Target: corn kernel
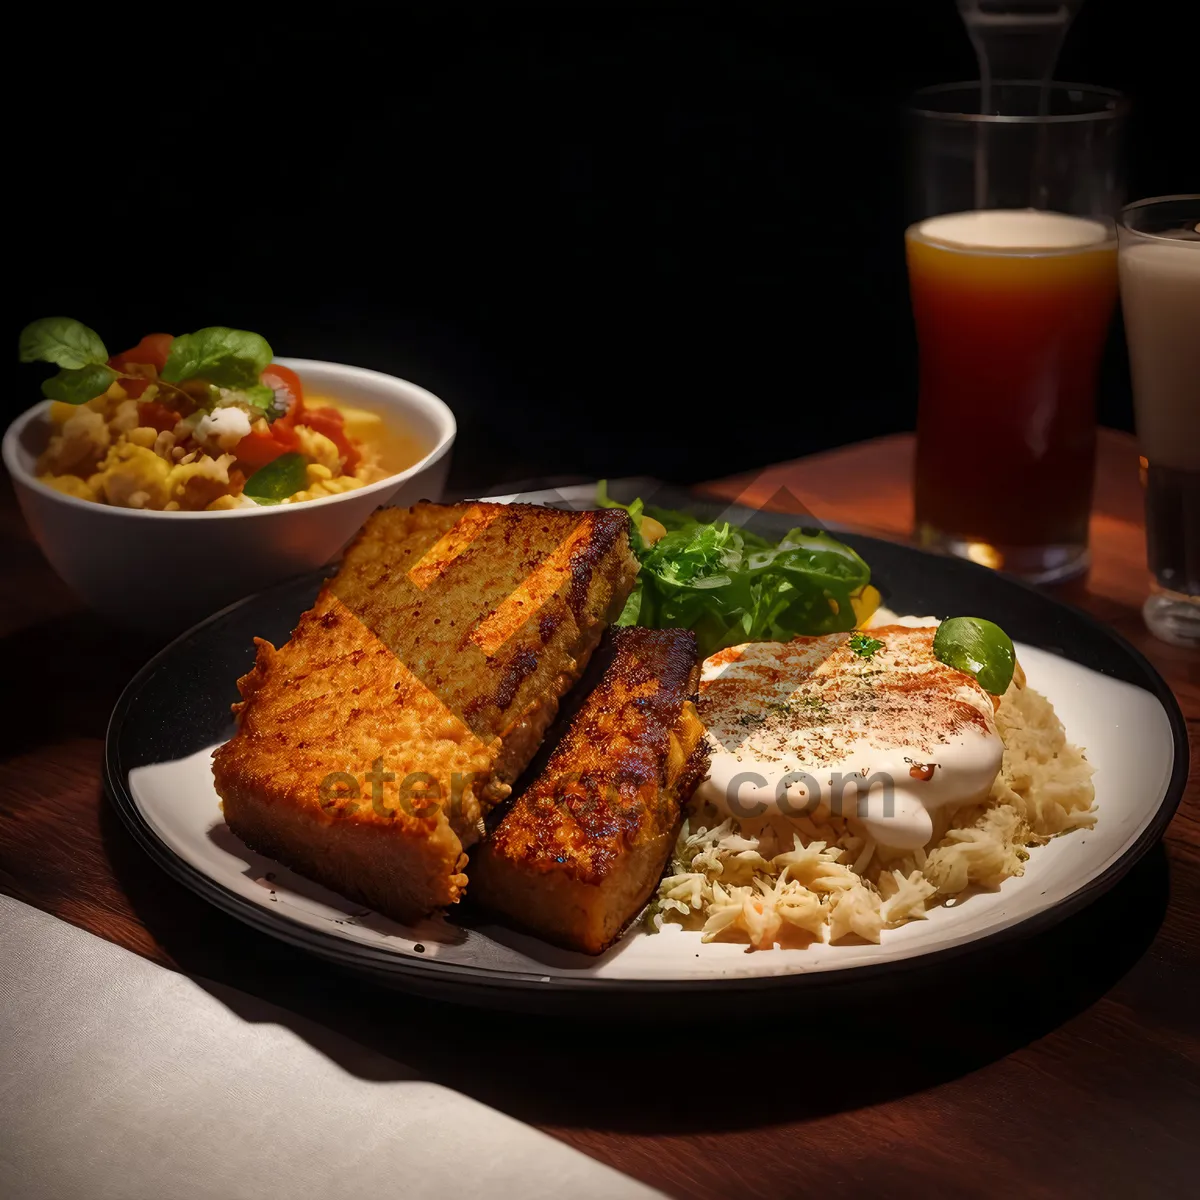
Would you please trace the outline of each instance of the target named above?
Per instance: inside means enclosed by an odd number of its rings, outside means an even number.
[[[138,427],[129,431],[126,435],[127,440],[135,445],[149,449],[153,448],[158,436],[158,431],[152,427]]]

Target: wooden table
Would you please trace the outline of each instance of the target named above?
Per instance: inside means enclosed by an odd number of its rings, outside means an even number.
[[[934,978],[903,982],[869,1005],[797,1003],[793,1018],[769,1018],[750,1010],[734,1023],[704,1022],[704,1010],[681,1011],[678,1023],[632,1027],[453,1010],[353,981],[224,915],[153,868],[101,798],[100,763],[106,716],[121,687],[154,646],[114,632],[78,608],[31,545],[8,489],[0,503],[0,528],[6,539],[1,626],[9,697],[0,780],[0,888],[175,970],[234,985],[324,1022],[675,1196],[840,1196],[1166,1196],[1196,1189],[1200,1120],[1200,787],[1195,769],[1166,841],[1105,898],[1047,934]],[[1101,437],[1091,575],[1063,594],[1113,625],[1147,654],[1175,689],[1191,726],[1193,762],[1199,762],[1200,655],[1161,645],[1145,633],[1138,613],[1146,584],[1136,451],[1125,435]],[[821,518],[901,538],[911,526],[910,437],[872,441],[713,486],[722,494],[764,502],[785,486]]]

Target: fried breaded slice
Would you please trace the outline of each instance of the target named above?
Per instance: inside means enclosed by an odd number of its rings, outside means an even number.
[[[214,756],[214,778],[229,826],[246,844],[347,896],[400,920],[410,920],[457,901],[466,883],[464,849],[481,834],[485,811],[509,794],[511,783],[534,755],[561,697],[581,673],[607,623],[621,610],[637,569],[628,542],[628,517],[620,510],[572,513],[526,505],[417,505],[409,509],[384,509],[372,516],[284,647],[259,641],[255,667],[239,681],[238,732]]]
[[[695,636],[688,630],[613,629],[604,652],[612,659],[535,781],[517,799],[470,861],[472,896],[547,940],[594,955],[603,951],[640,910],[656,887],[679,830],[682,807],[706,769],[708,754],[702,728],[690,699],[698,680]]]

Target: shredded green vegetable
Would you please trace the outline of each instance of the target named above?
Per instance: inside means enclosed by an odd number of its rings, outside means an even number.
[[[856,552],[822,530],[794,528],[775,545],[749,530],[726,523],[703,523],[688,514],[645,506],[640,498],[627,506],[609,498],[605,481],[600,482],[597,500],[602,507],[624,508],[630,515],[633,526],[632,544],[640,565],[638,580],[616,624],[694,629],[702,657],[725,647],[751,641],[784,641],[799,635],[816,635],[853,630],[856,620],[851,597],[870,582],[870,568]],[[640,532],[645,517],[652,517],[665,527],[668,533],[650,546]]]

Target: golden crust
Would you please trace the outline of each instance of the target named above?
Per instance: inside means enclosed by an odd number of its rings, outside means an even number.
[[[614,630],[610,636],[612,661],[537,778],[521,795],[471,860],[472,895],[543,937],[588,953],[600,953],[640,909],[656,886],[678,831],[683,805],[704,773],[708,756],[703,731],[689,699],[697,684],[696,643],[691,631],[635,629]]]
[[[485,811],[509,793],[511,782],[532,757],[562,695],[580,674],[608,620],[622,607],[637,567],[628,548],[626,515],[618,511],[571,513],[526,506],[420,504],[411,509],[384,509],[372,516],[287,644],[278,650],[260,641],[254,668],[239,681],[238,732],[214,757],[214,776],[230,828],[249,845],[347,895],[405,921],[456,901],[466,884],[464,847],[477,838]]]

